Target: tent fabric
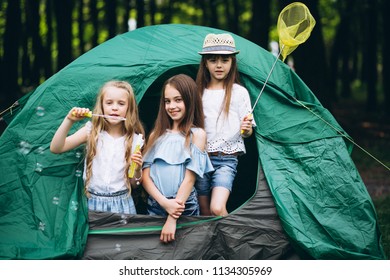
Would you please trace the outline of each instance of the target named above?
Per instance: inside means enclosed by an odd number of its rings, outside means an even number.
[[[6,117],[9,124],[0,139],[0,259],[161,259],[279,259],[298,258],[333,259],[385,259],[374,205],[349,155],[352,145],[340,133],[341,127],[294,71],[279,60],[253,113],[257,125],[255,132],[255,152],[256,158],[242,168],[257,175],[257,181],[252,183],[236,180],[237,189],[253,188],[253,194],[225,218],[200,217],[196,218],[181,217],[176,242],[165,247],[157,239],[164,219],[143,215],[127,216],[103,213],[88,213],[82,183],[83,147],[60,155],[51,154],[49,150],[50,141],[67,112],[74,106],[93,108],[96,94],[104,82],[114,79],[125,80],[132,84],[140,107],[140,116],[150,130],[157,111],[156,103],[165,79],[177,73],[185,73],[195,77],[200,60],[198,53],[206,34],[227,32],[222,30],[192,25],[169,24],[145,27],[118,36],[100,45],[78,58],[38,87],[23,104],[23,108]],[[240,36],[232,34],[240,51],[237,57],[242,82],[249,92],[253,105],[275,60],[270,53]],[[70,132],[76,131],[84,123],[77,123]]]
[[[305,248],[315,259],[379,259],[383,257],[383,251],[378,241],[380,237],[378,225],[373,215],[375,209],[358,173],[347,152],[345,144],[340,138],[332,139],[327,138],[313,141],[303,146],[299,144],[287,144],[270,143],[264,138],[258,138],[261,157],[267,164],[264,170],[270,183],[277,210],[281,218],[283,226],[299,248]],[[368,235],[376,238],[367,239]]]
[[[295,251],[282,227],[275,208],[272,197],[261,168],[260,167],[256,193],[250,201],[225,218],[217,217],[180,217],[175,243],[165,244],[159,241],[160,232],[166,218],[153,216],[109,214],[94,212],[90,212],[90,233],[83,258],[88,259],[215,259],[297,259],[301,258]]]

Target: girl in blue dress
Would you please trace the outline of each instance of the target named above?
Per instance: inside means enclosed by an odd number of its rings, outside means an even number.
[[[187,75],[179,74],[167,80],[163,86],[158,115],[153,129],[150,134],[144,153],[143,176],[143,186],[149,195],[147,208],[149,215],[161,215],[167,217],[160,236],[160,240],[166,243],[174,240],[175,236],[177,220],[182,215],[199,215],[199,206],[194,186],[197,176],[203,177],[203,174],[214,170],[206,151],[206,134],[204,130],[204,120],[202,102],[197,92],[195,81]]]

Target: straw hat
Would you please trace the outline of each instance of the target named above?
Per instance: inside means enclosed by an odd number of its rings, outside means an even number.
[[[207,54],[236,54],[240,52],[235,48],[235,42],[233,38],[230,34],[225,33],[223,34],[208,34],[205,38],[202,51],[197,53],[202,55]]]

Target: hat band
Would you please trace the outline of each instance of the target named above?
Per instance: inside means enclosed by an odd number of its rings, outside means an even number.
[[[236,49],[234,47],[224,46],[213,46],[211,47],[204,47],[202,50],[202,52],[221,51],[225,51],[236,52]]]

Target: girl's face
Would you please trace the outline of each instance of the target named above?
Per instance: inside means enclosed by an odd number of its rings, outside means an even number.
[[[167,84],[164,91],[164,95],[165,109],[170,118],[172,119],[174,123],[179,124],[181,122],[185,115],[186,110],[184,101],[179,91],[175,88],[168,84]]]
[[[206,60],[206,66],[209,71],[211,79],[217,81],[221,81],[225,79],[229,73],[232,65],[232,57],[230,56],[215,56]]]
[[[112,116],[121,117],[125,118],[128,108],[128,93],[125,89],[114,87],[108,87],[104,93],[102,105],[103,105],[103,114]],[[106,119],[108,122],[113,123],[117,123],[121,121],[119,120],[113,119],[109,118],[111,119]]]

